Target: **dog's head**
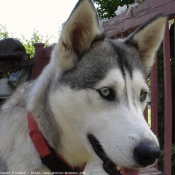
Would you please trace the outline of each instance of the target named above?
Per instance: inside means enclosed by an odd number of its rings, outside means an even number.
[[[51,108],[59,123],[64,137],[71,135],[77,142],[77,150],[85,150],[84,155],[90,155],[95,159],[101,159],[104,163],[103,168],[110,174],[115,173],[116,167],[121,168],[123,174],[139,174],[137,169],[154,164],[160,153],[158,140],[149,128],[144,118],[143,113],[147,103],[148,93],[149,90],[146,82],[146,78],[154,62],[154,57],[163,37],[167,17],[163,15],[158,16],[144,24],[128,37],[125,39],[115,40],[107,39],[100,30],[98,18],[95,9],[91,0],[79,0],[79,1],[63,28],[58,44],[56,45],[52,54],[52,59],[50,64],[55,71],[55,76],[58,80],[53,89],[54,93],[51,97]]]

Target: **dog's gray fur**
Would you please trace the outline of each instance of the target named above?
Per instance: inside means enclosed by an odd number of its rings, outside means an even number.
[[[7,171],[29,171],[39,170],[43,166],[36,150],[28,134],[27,113],[29,110],[37,122],[40,130],[49,144],[72,166],[80,166],[87,162],[91,162],[87,166],[87,174],[96,175],[95,171],[102,175],[106,174],[103,170],[99,159],[94,152],[87,138],[88,133],[96,135],[110,158],[117,164],[121,166],[135,168],[140,166],[135,161],[131,155],[134,148],[142,141],[144,141],[158,147],[158,141],[145,122],[142,113],[146,105],[146,100],[142,104],[138,101],[141,90],[147,88],[145,80],[154,62],[154,56],[162,40],[166,21],[166,17],[161,15],[150,21],[138,29],[126,39],[114,40],[105,38],[99,27],[97,14],[92,4],[91,0],[80,0],[65,24],[58,43],[53,50],[51,61],[40,76],[34,81],[29,82],[22,85],[17,89],[9,100],[4,104],[0,110],[0,172]],[[113,88],[115,98],[112,102],[104,100],[98,92],[104,87]],[[121,115],[121,119],[126,118],[126,128],[119,134],[117,129],[121,127],[119,115]],[[124,135],[122,141],[114,140],[113,135],[116,135],[120,139],[120,134]],[[129,113],[133,118],[130,123],[126,116]],[[131,136],[126,130],[127,127],[131,130]],[[145,40],[150,47],[144,45]],[[110,141],[105,142],[108,136]],[[156,35],[152,31],[157,31]],[[116,151],[114,148],[119,147]],[[94,118],[94,122],[90,121]],[[110,125],[110,120],[113,120]],[[136,120],[138,120],[139,126]]]
[[[7,166],[5,161],[0,157],[0,163],[1,161],[0,166],[1,173],[2,172],[7,172],[8,171]]]

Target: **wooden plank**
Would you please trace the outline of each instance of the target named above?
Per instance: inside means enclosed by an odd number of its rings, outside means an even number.
[[[172,142],[172,98],[171,79],[171,73],[170,54],[170,47],[169,28],[168,23],[167,21],[165,35],[163,42],[164,61],[164,129],[165,127],[164,136],[164,171],[167,175],[171,175],[171,156],[172,150],[171,152]]]
[[[51,53],[53,49],[54,45],[50,46],[49,46],[45,48],[44,54],[45,58],[50,57]]]
[[[45,67],[50,61],[51,57],[51,53],[54,47],[55,46],[49,46],[45,48],[44,51],[44,55]]]
[[[35,61],[34,68],[35,66],[34,71],[34,78],[36,78],[40,75],[42,71],[44,66],[45,66],[44,59],[44,44],[42,43],[36,43],[34,44],[35,48],[35,54],[34,63]]]
[[[169,17],[172,18],[175,13],[175,1],[173,0],[148,0],[135,7],[131,8],[131,13],[128,14],[128,10],[123,13],[113,18],[103,22],[102,26],[103,26],[106,37],[113,37],[125,32],[128,32],[128,30],[132,30],[139,26],[148,20],[152,17],[158,14],[163,13],[164,13],[171,16]]]

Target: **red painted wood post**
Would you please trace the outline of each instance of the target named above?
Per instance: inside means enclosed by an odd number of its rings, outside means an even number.
[[[52,51],[55,45],[54,43],[52,46],[45,47],[45,66],[50,62],[51,56]]]
[[[164,109],[164,129],[165,127],[164,134],[164,173],[168,175],[171,175],[171,158],[172,150],[171,152],[172,146],[172,98],[171,79],[171,73],[170,54],[170,45],[169,32],[169,28],[168,23],[167,21],[165,35],[163,42],[164,58]]]
[[[157,79],[158,81],[157,74],[157,54],[155,57],[156,62],[155,60],[155,62],[151,72],[151,128],[155,135],[158,136],[158,84]],[[154,166],[154,167],[158,169],[158,161]]]
[[[34,78],[36,78],[40,75],[42,71],[44,66],[45,66],[44,55],[44,43],[36,43],[34,44],[35,50],[35,56],[34,60],[35,58],[34,62],[35,60],[34,67],[35,67],[34,74]]]

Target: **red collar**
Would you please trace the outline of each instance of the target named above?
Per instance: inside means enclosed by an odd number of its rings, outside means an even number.
[[[67,163],[62,157],[54,152],[54,151],[47,142],[45,138],[43,136],[38,127],[37,123],[34,119],[31,113],[29,111],[27,114],[28,122],[29,134],[34,145],[40,156],[43,163],[53,172],[59,171],[60,172],[78,172],[79,170],[74,168]]]

